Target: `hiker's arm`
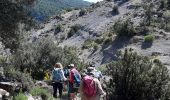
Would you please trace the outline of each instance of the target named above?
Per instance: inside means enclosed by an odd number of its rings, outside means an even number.
[[[67,79],[64,74],[64,72],[65,71],[61,70],[63,78],[64,78],[64,81],[68,80]]]
[[[106,94],[102,88],[100,81],[97,79],[96,80],[98,86],[99,94],[105,96]]]

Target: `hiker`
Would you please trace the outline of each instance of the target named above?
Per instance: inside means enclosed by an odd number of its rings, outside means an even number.
[[[103,76],[101,72],[102,71],[97,70],[94,65],[90,65],[90,67],[88,67],[89,69],[93,71],[94,75],[94,77],[100,80]]]
[[[63,68],[64,74],[66,78],[69,77],[70,69],[69,71],[69,66],[67,66]]]
[[[64,74],[67,79],[69,79],[69,75],[70,71],[69,66],[67,66],[63,68]],[[65,80],[64,85],[63,89],[64,87],[63,91],[67,91],[68,93],[68,89],[69,85],[68,87],[68,81],[66,81]]]
[[[52,72],[52,76],[53,86],[53,97],[57,98],[57,90],[59,90],[59,98],[63,97],[62,96],[63,86],[63,82],[67,80],[64,75],[63,68],[62,64],[60,63],[56,63],[54,66],[54,68]]]
[[[45,81],[49,81],[51,77],[50,70],[46,70],[45,73],[44,79]]]
[[[97,78],[94,77],[94,73],[93,71],[88,69],[86,75],[84,75],[84,77],[82,79],[80,86],[79,91],[81,95],[81,100],[100,100],[100,98],[104,98],[106,94],[103,90],[100,82]]]
[[[80,73],[78,72],[74,64],[70,64],[69,67],[70,65],[70,69],[69,82],[69,96],[70,100],[76,100],[76,96],[78,92],[78,89],[80,85],[81,77]]]

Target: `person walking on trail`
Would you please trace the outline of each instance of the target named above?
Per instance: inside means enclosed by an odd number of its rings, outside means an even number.
[[[81,95],[81,100],[101,100],[101,98],[105,99],[104,98],[106,94],[103,90],[100,82],[97,78],[94,77],[94,73],[90,70],[88,68],[86,75],[82,75],[84,76],[82,79],[80,86],[79,91]]]
[[[49,81],[51,77],[51,76],[50,72],[51,74],[50,70],[46,70],[45,73],[44,79],[45,81]]]
[[[56,63],[54,66],[54,68],[52,72],[52,76],[53,86],[53,97],[57,98],[57,90],[59,90],[59,98],[63,97],[62,96],[63,86],[63,82],[67,80],[66,79],[64,75],[63,68],[62,64],[60,63]]]
[[[92,71],[94,73],[94,77],[100,80],[103,76],[101,72],[102,71],[97,70],[94,65],[90,65],[90,67],[88,67],[88,70]]]
[[[76,100],[76,96],[78,92],[78,89],[80,85],[81,77],[80,73],[79,73],[74,64],[70,64],[69,67],[70,65],[70,69],[69,82],[69,96],[70,100]]]

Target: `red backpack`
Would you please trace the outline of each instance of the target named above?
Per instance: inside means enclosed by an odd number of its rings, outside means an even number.
[[[91,76],[86,75],[83,79],[83,91],[87,98],[89,98],[95,96],[97,92],[96,84],[93,77]]]

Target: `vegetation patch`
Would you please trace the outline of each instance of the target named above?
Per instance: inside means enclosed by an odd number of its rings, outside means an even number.
[[[95,43],[100,44],[102,44],[104,42],[104,38],[100,38],[102,37],[95,39]]]
[[[21,82],[23,91],[29,91],[34,85],[34,83],[32,77],[31,78],[30,74],[25,73],[21,72],[18,68],[17,70],[14,66],[6,66],[4,70],[4,73],[7,78],[12,81],[19,82]]]
[[[47,90],[37,86],[38,87],[35,87],[30,91],[31,95],[36,96],[46,95],[49,94]]]
[[[55,35],[63,30],[63,26],[60,24],[58,25],[57,25],[55,29],[54,34]]]
[[[82,47],[84,49],[88,49],[92,47],[93,47],[94,43],[95,42],[91,39],[87,39],[84,43]]]
[[[112,14],[119,14],[119,9],[117,5],[115,5],[112,10]]]
[[[109,100],[148,100],[156,98],[162,100],[168,100],[170,97],[169,92],[170,94],[170,87],[169,83],[170,79],[169,73],[167,67],[166,67],[159,61],[154,63],[150,62],[150,59],[146,57],[142,56],[140,56],[136,53],[133,52],[129,50],[125,50],[125,52],[120,54],[119,59],[120,57],[120,60],[112,62],[106,66],[107,70],[107,72],[106,72],[111,78],[107,84],[107,91],[106,91],[108,94]]]
[[[15,68],[19,69],[23,72],[29,72],[32,76],[33,78],[38,80],[43,79],[44,72],[46,69],[50,69],[56,62],[60,62],[65,65],[62,66],[66,66],[70,64],[71,63],[77,64],[81,62],[79,58],[78,59],[77,49],[73,47],[63,47],[65,48],[57,47],[57,46],[52,40],[51,38],[41,38],[43,39],[38,39],[38,40],[32,43],[28,43],[21,46],[20,47],[17,51],[15,55],[12,56],[11,63],[12,61],[14,66],[15,64]]]
[[[107,37],[104,41],[104,45],[107,45],[111,43],[112,41],[112,37]]]
[[[135,29],[133,25],[133,21],[132,23],[129,19],[125,21],[120,21],[120,20],[115,23],[111,28],[111,32],[116,33],[117,33],[118,36],[126,36],[131,37],[135,35],[136,35],[136,33]]]
[[[155,38],[153,35],[148,35],[144,37],[144,41],[147,42],[153,42]]]
[[[13,100],[29,100],[27,99],[29,98],[22,93],[17,94],[19,95],[14,96]]]
[[[68,36],[67,37],[69,38],[76,34],[77,32],[78,34],[78,31],[83,27],[79,24],[75,24],[77,25],[72,26],[69,32],[68,31]]]
[[[81,9],[79,13],[79,16],[82,16],[86,14],[87,12],[87,10],[85,9]]]

